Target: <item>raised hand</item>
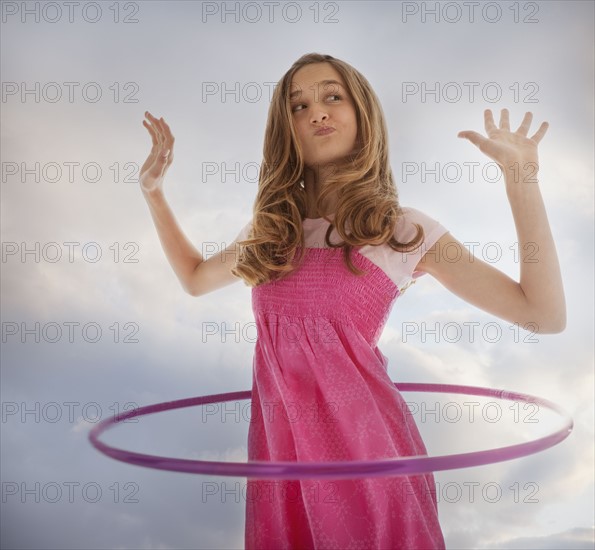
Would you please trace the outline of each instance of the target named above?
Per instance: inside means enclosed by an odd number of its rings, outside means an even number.
[[[548,122],[543,122],[536,133],[530,139],[527,135],[533,116],[531,112],[526,113],[520,126],[514,133],[510,131],[509,118],[509,112],[506,108],[501,110],[500,125],[499,129],[494,123],[491,109],[486,109],[484,113],[485,129],[488,136],[487,138],[474,131],[462,131],[458,133],[458,137],[467,138],[483,152],[497,163],[506,175],[513,174],[518,182],[519,169],[521,174],[535,174],[538,170],[538,155],[537,146],[545,134],[549,126]]]
[[[152,140],[152,147],[149,155],[141,168],[139,180],[143,192],[152,192],[163,189],[163,180],[167,170],[174,160],[173,147],[175,139],[171,133],[170,129],[163,118],[157,119],[146,110],[145,115],[150,122],[150,124],[144,119],[143,124],[150,133]]]

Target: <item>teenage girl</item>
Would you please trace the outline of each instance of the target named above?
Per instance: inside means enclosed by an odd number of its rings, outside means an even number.
[[[400,206],[389,162],[387,131],[380,103],[366,78],[347,63],[328,55],[308,54],[298,59],[278,82],[269,109],[258,188],[252,216],[231,245],[206,261],[182,232],[164,196],[163,181],[174,157],[174,138],[166,121],[147,112],[143,123],[152,137],[152,149],[141,170],[140,183],[165,253],[185,291],[196,297],[241,280],[252,288],[252,304],[258,332],[254,356],[252,398],[253,413],[248,436],[248,459],[263,461],[319,461],[370,460],[427,454],[423,441],[401,395],[387,374],[388,360],[376,346],[394,302],[417,277],[429,273],[456,296],[497,317],[542,333],[560,333],[566,326],[566,306],[558,259],[539,186],[537,148],[549,125],[545,122],[529,137],[532,114],[527,112],[517,130],[511,132],[508,110],[502,109],[498,127],[489,108],[484,113],[486,137],[474,131],[460,131],[457,137],[466,138],[500,166],[517,233],[521,260],[519,282],[474,256],[442,224],[419,209]],[[432,474],[321,482],[306,479],[274,483],[248,479],[245,548],[444,548]]]

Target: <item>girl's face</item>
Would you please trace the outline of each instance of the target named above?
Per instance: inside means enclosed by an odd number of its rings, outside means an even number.
[[[294,73],[290,91],[290,103],[294,126],[303,154],[306,166],[314,168],[344,159],[348,155],[356,150],[357,124],[355,106],[342,78],[330,63],[322,62],[306,65]],[[329,133],[316,135],[316,133],[323,125],[335,129]]]

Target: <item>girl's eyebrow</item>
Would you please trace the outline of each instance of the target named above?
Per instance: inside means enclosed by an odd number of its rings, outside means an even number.
[[[330,84],[336,84],[342,88],[342,84],[336,80],[330,79],[326,79],[316,84],[322,84],[320,85],[326,86]],[[301,94],[301,90],[296,90],[289,95],[289,99],[291,100],[300,95]]]

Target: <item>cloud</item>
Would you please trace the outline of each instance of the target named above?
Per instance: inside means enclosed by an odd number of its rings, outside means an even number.
[[[540,186],[563,271],[569,318],[567,330],[558,335],[531,335],[466,304],[427,275],[398,299],[378,345],[388,358],[390,379],[505,388],[550,399],[565,408],[575,421],[574,432],[558,446],[522,459],[476,468],[435,473],[441,489],[440,513],[449,548],[593,548],[593,137],[592,3],[539,2],[539,24],[512,23],[513,11],[503,8],[502,22],[402,23],[399,3],[338,2],[319,6],[320,22],[310,21],[316,11],[305,9],[302,22],[202,23],[201,2],[140,2],[137,24],[103,20],[97,26],[81,18],[61,26],[16,16],[3,24],[3,40],[12,53],[3,57],[4,80],[17,83],[98,82],[104,94],[97,104],[77,92],[74,102],[15,97],[2,107],[2,158],[30,171],[2,181],[2,228],[4,252],[9,242],[18,245],[19,253],[2,259],[3,340],[2,345],[2,480],[33,490],[22,503],[20,492],[3,503],[2,547],[242,548],[244,502],[202,502],[199,488],[206,478],[131,466],[98,453],[86,439],[93,422],[80,414],[83,403],[99,402],[104,417],[130,402],[140,406],[181,398],[251,388],[253,343],[244,330],[253,320],[250,290],[239,282],[197,299],[185,294],[163,251],[149,211],[138,188],[137,171],[150,149],[150,138],[141,123],[145,109],[168,120],[176,138],[176,159],[166,177],[166,196],[180,226],[194,246],[230,241],[250,217],[258,185],[242,171],[251,162],[260,163],[269,99],[253,103],[231,96],[202,97],[203,83],[258,85],[264,94],[305,51],[322,51],[347,60],[367,76],[381,98],[389,128],[391,161],[402,204],[428,212],[463,241],[500,242],[507,255],[495,266],[518,279],[520,266],[510,258],[517,231],[502,182],[403,179],[401,163],[486,162],[485,154],[455,136],[463,128],[483,130],[482,109],[510,107],[513,125],[527,109],[552,124],[540,147]],[[103,438],[126,449],[206,459],[245,461],[246,424],[197,424],[197,409],[119,427]],[[555,418],[542,416],[540,424],[437,421],[416,417],[431,452],[470,451],[529,439],[554,428]],[[408,82],[498,82],[504,94],[501,101],[422,101],[419,96],[403,101],[402,84]],[[403,333],[407,323],[477,323],[501,326],[499,342],[463,337],[458,341]],[[96,503],[84,501],[35,502],[35,483],[99,482],[105,498]],[[502,486],[501,501],[449,502],[448,483]],[[138,503],[114,502],[115,490],[127,482],[138,484]],[[532,81],[539,85],[538,104],[515,101],[513,93]],[[104,256],[97,263],[80,256],[83,243],[99,242]],[[79,327],[92,322],[102,327],[102,339],[95,344],[84,339]],[[60,404],[64,417],[53,424],[42,412],[49,401]],[[80,167],[96,162],[102,169],[102,179],[93,183]],[[64,256],[55,264],[44,256],[50,243],[59,243]],[[126,323],[138,324],[137,343],[125,343]],[[22,246],[30,250],[39,242],[40,260],[20,256]],[[433,406],[435,395],[417,394],[404,397]],[[55,183],[44,178],[55,162],[63,176]],[[54,323],[64,331],[58,343],[47,341]],[[204,162],[219,166],[218,175],[203,178]],[[223,181],[222,162],[242,168]],[[80,242],[71,264],[64,242]],[[79,402],[71,422],[65,402]],[[538,484],[537,503],[523,501],[532,495],[532,483]],[[339,23],[323,22],[336,6]],[[80,323],[69,341],[67,322]],[[214,334],[205,334],[208,323],[220,326]],[[132,251],[139,263],[122,261]],[[68,162],[78,163],[69,179]],[[22,321],[30,331],[22,342]],[[224,339],[223,322],[233,329]]]
[[[583,550],[592,549],[595,541],[595,534],[593,529],[583,528],[575,528],[569,530],[542,537],[519,537],[510,539],[500,543],[496,543],[490,547],[498,550],[513,549],[523,549],[558,550],[562,548],[569,550]]]

